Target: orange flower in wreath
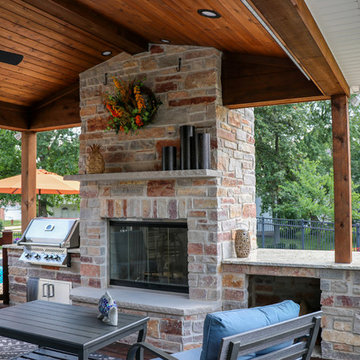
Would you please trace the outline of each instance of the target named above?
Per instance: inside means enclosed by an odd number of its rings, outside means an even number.
[[[138,115],[135,117],[135,121],[136,125],[140,126],[139,127],[143,125],[142,119],[140,115]]]

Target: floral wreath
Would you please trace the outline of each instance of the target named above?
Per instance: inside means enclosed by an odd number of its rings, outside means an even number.
[[[127,133],[131,131],[134,132],[152,121],[157,110],[162,103],[149,88],[145,86],[142,82],[138,80],[124,81],[114,78],[115,90],[115,94],[106,94],[105,103],[106,108],[111,114],[108,120],[108,130],[115,130],[116,133],[121,132]]]

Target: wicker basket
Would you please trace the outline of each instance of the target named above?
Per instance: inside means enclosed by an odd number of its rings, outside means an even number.
[[[86,173],[89,174],[103,173],[105,169],[105,162],[103,157],[101,153],[100,152],[100,145],[95,144],[90,146],[91,151],[90,152],[87,159],[86,164]]]
[[[235,239],[235,248],[236,254],[238,258],[245,258],[249,256],[250,252],[250,239],[249,232],[245,230],[236,230]]]

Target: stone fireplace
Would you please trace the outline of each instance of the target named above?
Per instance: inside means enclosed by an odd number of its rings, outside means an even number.
[[[123,53],[81,74],[80,83],[82,130],[80,140],[80,174],[71,178],[81,181],[81,247],[71,252],[72,264],[70,268],[58,268],[23,264],[18,260],[22,249],[13,246],[9,247],[10,300],[12,304],[26,301],[27,279],[35,277],[72,282],[71,300],[77,304],[94,306],[107,288],[118,302],[120,311],[150,316],[147,341],[168,351],[178,351],[199,346],[202,340],[202,329],[205,316],[210,312],[254,305],[260,299],[271,302],[277,300],[270,287],[299,285],[312,286],[317,290],[305,296],[319,298],[324,315],[322,326],[322,357],[329,359],[358,359],[360,344],[360,276],[360,254],[354,254],[354,262],[348,265],[334,264],[333,253],[316,251],[256,249],[254,118],[252,109],[231,110],[222,106],[220,73],[222,54],[217,49],[182,46],[154,45],[146,52],[132,56]],[[103,93],[112,90],[111,79],[115,77],[144,79],[146,85],[154,90],[163,103],[153,123],[134,134],[116,134],[107,130],[107,116],[103,103]],[[195,125],[198,131],[211,133],[211,168],[199,170],[161,171],[162,146],[176,146],[179,154],[179,129],[180,125]],[[164,238],[162,247],[177,255],[161,263],[152,255],[145,257],[145,248],[149,248],[153,239],[144,246],[143,228],[150,224],[180,224],[186,235],[187,246],[170,244],[173,238]],[[92,144],[100,144],[106,165],[105,174],[85,174],[85,163],[89,149]],[[234,259],[233,242],[235,229],[249,230],[252,251],[248,259]],[[179,279],[185,271],[188,279],[179,281],[186,287],[186,292],[171,292],[165,287],[142,288],[125,286],[127,281],[163,284],[170,279]],[[121,231],[137,233],[131,244],[117,233]],[[125,249],[132,255],[124,259],[122,253]],[[183,256],[181,264],[173,260],[179,255]]]
[[[92,303],[109,285],[124,311],[140,311],[151,316],[148,340],[171,351],[198,346],[201,339],[203,320],[207,312],[221,309],[222,294],[221,259],[233,255],[233,230],[242,228],[250,232],[252,247],[256,247],[255,218],[254,118],[252,109],[230,110],[221,105],[221,52],[211,48],[153,45],[148,52],[133,56],[122,54],[81,74],[80,85],[82,129],[80,155],[80,175],[76,177],[81,183],[81,241],[80,258],[81,286],[73,290],[72,301]],[[162,104],[153,123],[134,134],[115,133],[106,130],[108,113],[104,109],[102,93],[113,90],[112,77],[141,79],[161,98]],[[162,146],[175,146],[179,156],[180,144],[179,129],[181,125],[194,125],[199,132],[211,133],[211,169],[171,171],[161,171]],[[173,243],[167,250],[177,254],[181,261],[168,263],[144,258],[153,242],[144,247],[143,240],[146,224],[181,224],[186,233],[186,243],[175,248]],[[85,174],[85,163],[89,148],[93,144],[100,144],[106,165],[105,174]],[[136,260],[132,259],[131,268],[120,265],[123,261],[117,250],[126,231],[132,231],[134,236],[132,253],[138,253]],[[156,289],[169,291],[176,279],[186,272],[186,282],[176,286],[184,294],[158,293]],[[114,223],[128,228],[136,224],[136,229],[126,230],[114,240]],[[133,288],[140,284],[145,288],[151,277],[157,284],[151,291]],[[152,299],[153,305],[139,300],[140,295]],[[124,293],[131,304],[124,304]],[[168,296],[168,301],[156,306]],[[165,288],[161,282],[170,282]],[[109,84],[103,85],[106,78]]]

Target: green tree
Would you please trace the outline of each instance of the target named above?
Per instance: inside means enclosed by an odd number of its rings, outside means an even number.
[[[37,133],[37,167],[63,176],[66,175],[78,173],[79,145],[79,129],[64,129]],[[41,195],[40,197],[39,206],[40,216],[46,216],[51,213],[49,208],[61,205],[65,202],[80,205],[80,199],[79,195]]]
[[[293,177],[291,169],[297,161],[298,157],[301,155],[294,144],[297,140],[297,136],[301,131],[301,127],[295,116],[296,108],[291,105],[273,107],[264,107],[255,109],[255,134],[256,156],[256,172],[257,194],[262,200],[262,211],[271,210],[276,218],[275,206],[278,202],[279,185],[285,180],[291,180]]]
[[[257,184],[257,196],[262,198],[262,211],[272,211],[274,216],[289,218],[294,217],[308,217],[329,218],[329,212],[320,204],[329,203],[333,207],[333,185],[322,188],[319,184],[326,179],[332,179],[332,151],[331,106],[329,101],[316,102],[258,108],[255,109],[256,178]],[[350,120],[350,132],[353,191],[353,219],[359,219],[360,179],[360,107],[353,107],[349,104]],[[299,178],[304,181],[302,204],[306,203],[309,211],[296,211],[294,203],[300,189],[294,182],[299,184]],[[317,200],[315,190],[307,193],[306,186],[311,183],[319,188],[317,196],[321,197]],[[323,209],[323,214],[319,213],[318,209]],[[304,179],[305,173],[308,179]],[[328,198],[326,202],[324,196]]]
[[[46,169],[48,171],[54,172],[60,175],[74,174],[78,173],[79,147],[79,128],[66,129],[43,132],[39,132],[37,135],[37,164],[38,168]]]
[[[280,187],[279,197],[281,198],[281,205],[278,205],[276,209],[281,217],[308,219],[315,221],[334,221],[334,188],[333,169],[324,174],[319,171],[320,167],[320,161],[312,161],[305,159],[303,163],[299,165],[297,169],[292,170],[296,181],[288,181]],[[355,185],[353,181],[352,188],[352,217],[354,221],[360,220],[360,200],[359,185]]]
[[[14,136],[15,132],[10,130],[0,129],[0,177],[1,179],[17,175],[21,173],[21,144]],[[8,204],[14,204],[20,201],[21,198],[20,195],[0,194],[0,206],[5,206]]]
[[[305,159],[298,167],[292,170],[294,181],[286,181],[280,185],[279,198],[281,199],[275,208],[280,217],[308,219],[316,221],[331,221],[333,218],[333,177],[332,171],[324,174],[319,169],[321,165],[319,161],[312,161]]]
[[[61,175],[74,174],[78,173],[79,145],[79,135],[80,131],[77,127],[76,129],[69,129],[57,130],[46,132],[41,132],[37,134],[37,168],[41,168]],[[14,131],[0,129],[0,149],[1,153],[0,162],[0,178],[5,178],[17,175],[21,173],[21,140],[16,140]],[[74,203],[78,205],[80,201],[78,195],[41,195],[41,201],[40,205],[42,215],[46,215],[49,207],[55,206],[65,203]],[[0,205],[5,206],[9,204],[19,203],[21,200],[21,195],[0,194]]]

